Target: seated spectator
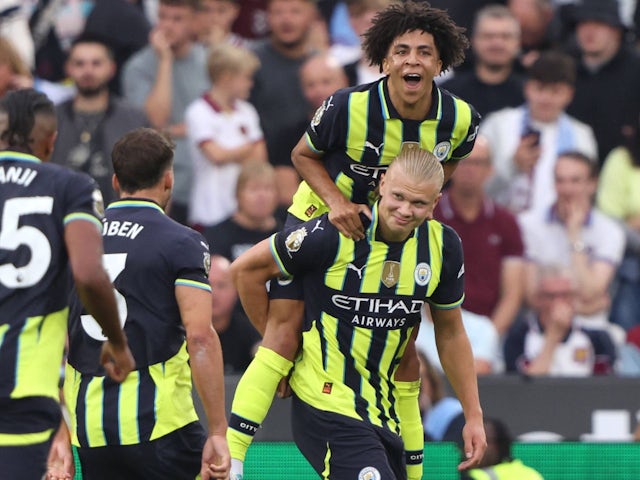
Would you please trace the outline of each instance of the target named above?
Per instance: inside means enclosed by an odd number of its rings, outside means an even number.
[[[529,70],[524,89],[526,103],[520,107],[504,109],[491,114],[481,123],[480,132],[487,137],[493,154],[495,174],[488,185],[489,194],[515,214],[530,208],[539,210],[547,208],[555,199],[553,184],[553,169],[558,153],[571,150],[579,151],[592,158],[596,158],[597,149],[594,135],[590,127],[567,115],[564,110],[573,97],[575,78],[575,64],[571,58],[559,52],[548,52],[541,55]]]
[[[600,373],[610,373],[615,361],[615,347],[607,332],[600,330],[591,330],[580,326],[576,321],[576,306],[579,301],[578,292],[579,280],[575,280],[566,268],[549,265],[536,267],[535,284],[532,302],[532,310],[508,332],[504,346],[504,358],[507,372],[516,372],[527,375],[570,376],[587,376]],[[551,237],[545,241],[554,242]]]
[[[220,223],[205,229],[202,233],[209,243],[211,253],[223,256],[232,261],[260,241],[279,231],[281,227],[274,216],[277,202],[277,196],[275,174],[274,168],[269,163],[258,161],[247,161],[242,167],[237,182],[236,191],[237,209],[232,215]]]
[[[619,359],[616,365],[616,373],[619,375],[640,377],[640,325],[637,325],[627,330],[626,341],[619,349]]]
[[[503,368],[500,349],[500,341],[498,332],[488,317],[476,314],[462,309],[462,321],[470,341],[474,359],[475,373],[481,375],[502,372]],[[443,372],[435,339],[434,323],[424,311],[416,343],[417,348],[421,349],[432,364],[439,372]]]
[[[607,157],[600,175],[597,201],[597,205],[602,212],[618,220],[625,230],[626,238],[626,251],[622,263],[616,272],[610,318],[612,322],[617,324],[628,330],[640,324],[640,176],[640,122],[633,129],[626,146],[615,148]]]
[[[455,71],[452,77],[441,83],[441,87],[472,104],[482,116],[507,107],[516,107],[524,103],[523,90],[524,78],[513,70],[520,48],[520,27],[517,20],[505,6],[493,4],[485,7],[477,12],[471,40],[473,59],[473,69],[461,72]]]
[[[251,160],[266,161],[266,150],[257,112],[247,100],[253,81],[253,76],[260,63],[251,51],[225,43],[212,46],[208,58],[208,69],[212,88],[188,107],[185,115],[194,175],[194,180],[191,195],[189,220],[191,224],[206,227],[214,225],[228,218],[237,208],[235,190],[242,163]]]
[[[220,339],[223,354],[224,370],[225,374],[241,374],[251,362],[261,340],[260,336],[238,305],[238,295],[232,281],[230,271],[230,262],[223,257],[214,254],[211,258],[211,266],[209,274],[210,285],[215,294],[212,295],[212,324]]]
[[[98,183],[106,205],[118,198],[112,184],[113,168],[111,158],[111,152],[117,140],[130,130],[149,125],[145,113],[109,91],[109,83],[116,73],[116,67],[112,52],[101,38],[87,35],[78,38],[73,42],[66,65],[67,76],[75,83],[75,93],[72,98],[56,106],[56,113],[58,121],[58,133],[51,161],[88,174]]]
[[[484,425],[487,441],[487,448],[483,458],[479,466],[462,473],[462,480],[543,480],[542,475],[534,469],[522,463],[522,461],[513,457],[511,451],[512,437],[506,425],[499,419],[484,417]]]
[[[525,246],[525,256],[528,261],[526,278],[527,286],[525,291],[529,294],[535,289],[535,272],[538,265],[553,264],[562,265],[574,272],[576,283],[575,321],[578,325],[593,329],[606,329],[612,333],[617,343],[622,343],[624,335],[620,328],[610,324],[608,319],[610,300],[608,292],[615,272],[622,258],[624,247],[624,232],[616,222],[592,207],[592,198],[596,190],[595,161],[577,152],[567,152],[558,157],[555,167],[555,190],[558,200],[544,211],[531,211],[521,214],[519,220]]]
[[[197,39],[203,45],[208,46],[220,43],[229,43],[236,46],[247,48],[248,44],[247,40],[232,32],[232,27],[240,12],[240,0],[200,0],[194,28]]]
[[[434,212],[434,218],[454,228],[462,240],[465,262],[465,298],[462,306],[465,310],[489,318],[500,335],[504,335],[520,310],[523,299],[524,276],[523,243],[516,219],[508,210],[497,204],[485,194],[484,188],[493,171],[490,147],[485,137],[479,135],[469,156],[460,163],[450,181],[449,187],[443,194]]]
[[[462,432],[465,422],[462,406],[457,398],[447,395],[445,390],[444,383],[441,373],[433,367],[428,359],[422,351],[418,349],[418,358],[420,362],[420,374],[421,382],[420,386],[419,403],[425,435],[425,440],[432,441],[448,441],[460,443],[462,438]]]
[[[30,73],[29,68],[22,58],[21,58],[13,44],[9,39],[0,36],[0,99],[7,93],[12,90],[24,88],[31,88],[33,85],[33,80]]]

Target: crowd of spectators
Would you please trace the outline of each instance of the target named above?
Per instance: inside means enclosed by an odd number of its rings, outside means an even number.
[[[640,234],[640,43],[635,40],[640,2],[629,0],[501,0],[474,2],[433,0],[431,5],[448,9],[455,21],[468,28],[471,48],[463,65],[436,78],[441,87],[469,102],[483,115],[474,152],[460,163],[435,213],[437,219],[454,227],[462,238],[466,263],[465,326],[472,332],[477,373],[517,372],[527,375],[640,374]],[[0,93],[32,86],[56,101],[59,129],[53,161],[90,174],[97,180],[107,202],[114,199],[110,150],[117,139],[132,128],[148,125],[168,132],[176,143],[174,197],[168,213],[178,221],[204,231],[213,252],[233,261],[240,253],[278,229],[300,179],[291,162],[291,152],[318,108],[338,89],[377,80],[382,74],[369,66],[360,49],[360,38],[377,12],[392,0],[1,0],[0,5]],[[425,315],[419,342],[433,365],[438,365],[431,326]],[[215,323],[228,335],[243,328],[228,326],[242,316],[226,306]],[[226,264],[218,258],[210,281],[224,284]]]

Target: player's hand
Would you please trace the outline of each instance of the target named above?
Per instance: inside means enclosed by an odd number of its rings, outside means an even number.
[[[329,221],[345,236],[356,241],[361,240],[365,238],[364,227],[360,218],[360,213],[364,213],[370,220],[372,218],[370,208],[366,205],[352,203],[345,198],[345,200],[331,206],[328,217]]]
[[[291,375],[290,374],[281,379],[276,390],[276,395],[277,393],[278,398],[283,399],[289,398],[292,394],[292,390],[290,386],[289,381]]]
[[[105,341],[103,345],[101,353],[101,363],[109,377],[120,384],[135,367],[135,361],[126,341],[123,347],[115,345],[109,341]]]
[[[228,480],[230,473],[231,459],[225,435],[212,435],[208,437],[203,449],[201,469],[201,476],[202,480],[215,479],[219,479]]]
[[[75,474],[73,454],[72,454],[69,434],[66,425],[61,425],[52,442],[47,460],[47,473],[45,477],[46,480],[69,480],[73,479]]]
[[[464,426],[462,434],[464,442],[464,453],[466,460],[462,462],[458,465],[458,470],[464,470],[478,466],[483,457],[487,447],[487,443],[482,418],[469,421]]]

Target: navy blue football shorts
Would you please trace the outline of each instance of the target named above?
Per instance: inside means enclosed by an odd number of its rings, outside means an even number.
[[[295,442],[302,453],[319,475],[330,480],[407,480],[404,447],[403,442],[400,436],[385,429],[339,414],[318,410],[305,403],[294,395],[292,406],[292,429]]]
[[[90,480],[136,480],[143,479],[166,480],[194,480],[200,471],[201,465],[202,450],[207,438],[205,430],[199,422],[194,422],[155,440],[132,445],[95,447],[91,448],[82,447],[77,449],[81,465],[83,478]]]

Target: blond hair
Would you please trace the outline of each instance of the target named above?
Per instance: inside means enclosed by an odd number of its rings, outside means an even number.
[[[267,162],[258,160],[250,160],[243,163],[242,167],[237,180],[236,187],[236,196],[238,196],[250,181],[258,179],[262,180],[271,181],[275,187],[276,185],[276,179],[275,170],[273,166]]]
[[[260,67],[260,62],[257,56],[252,52],[244,48],[227,43],[220,43],[210,46],[207,63],[208,72],[211,82],[214,83],[225,73],[234,73],[249,72],[253,73]]]
[[[443,168],[440,162],[434,154],[415,145],[411,144],[405,144],[400,153],[393,161],[388,170],[400,168],[406,174],[418,182],[434,181],[441,189],[444,182],[444,173]]]
[[[13,74],[31,77],[31,74],[29,68],[17,51],[13,43],[8,39],[0,35],[0,63],[8,65]]]

